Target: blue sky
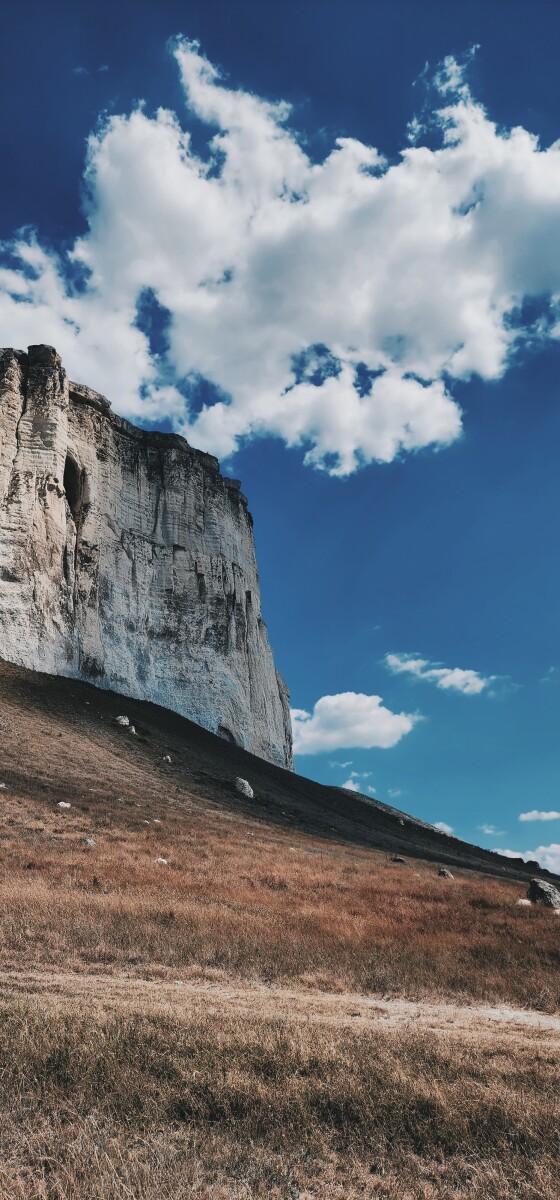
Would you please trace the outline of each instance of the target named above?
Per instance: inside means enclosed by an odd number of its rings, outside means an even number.
[[[554,3],[271,3],[98,3],[91,7],[23,2],[6,14],[2,93],[4,186],[0,198],[0,343],[54,342],[72,375],[108,394],[116,410],[150,426],[179,429],[193,442],[220,454],[226,470],[241,478],[254,515],[264,611],[275,653],[293,695],[299,770],[322,781],[359,788],[489,847],[523,852],[560,871],[560,717],[558,448],[560,437],[560,151],[556,53],[560,11]]]

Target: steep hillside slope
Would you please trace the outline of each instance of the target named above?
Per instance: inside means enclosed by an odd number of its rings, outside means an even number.
[[[272,765],[210,733],[182,717],[154,705],[105,692],[83,682],[35,673],[0,661],[1,782],[7,785],[7,795],[43,802],[51,808],[53,801],[69,802],[75,810],[94,804],[118,819],[118,799],[127,785],[133,785],[146,798],[173,813],[185,801],[194,816],[212,813],[250,821],[274,831],[297,831],[331,841],[340,841],[522,882],[534,874],[550,875],[535,865],[509,859],[453,838],[408,815],[371,799],[318,783]],[[255,793],[253,801],[245,798],[233,788],[236,775],[248,779]],[[136,730],[117,724],[118,715],[125,715]]]

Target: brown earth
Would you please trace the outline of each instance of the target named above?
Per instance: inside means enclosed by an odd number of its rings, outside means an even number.
[[[0,1200],[298,1200],[557,1200],[560,1009],[560,919],[549,910],[518,905],[532,869],[448,837],[404,814],[274,768],[170,713],[71,681],[36,675],[0,662],[0,1011]],[[234,776],[248,778],[256,793],[252,803],[234,791]],[[115,724],[118,714],[127,714],[137,734]],[[452,867],[453,880],[438,877],[438,864]]]

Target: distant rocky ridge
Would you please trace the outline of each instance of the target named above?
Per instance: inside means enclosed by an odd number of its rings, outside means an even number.
[[[238,482],[222,476],[216,458],[191,448],[181,436],[141,430],[112,413],[108,400],[85,386],[69,383],[57,352],[50,346],[30,346],[28,351],[0,350],[0,656],[16,664],[51,674],[76,677],[171,709],[257,755],[281,766],[293,767],[288,691],[275,667],[261,611],[251,516]]]

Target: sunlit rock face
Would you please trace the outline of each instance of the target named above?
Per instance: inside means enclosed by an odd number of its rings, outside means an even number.
[[[0,350],[0,656],[31,669],[87,679],[97,685],[166,706],[272,762],[292,767],[291,734],[287,688],[275,668],[261,610],[251,517],[238,483],[222,476],[216,458],[191,448],[180,436],[143,431],[111,413],[109,402],[86,387],[68,382],[57,351],[47,346],[34,346],[24,351]]]

